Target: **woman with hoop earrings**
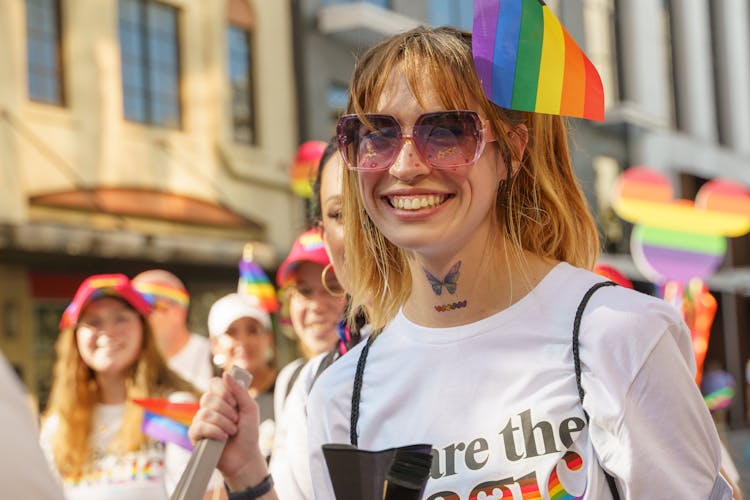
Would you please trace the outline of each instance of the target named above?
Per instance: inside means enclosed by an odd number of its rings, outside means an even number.
[[[339,338],[338,328],[346,303],[345,293],[337,279],[324,246],[321,231],[315,228],[304,232],[296,239],[289,254],[280,267],[277,274],[277,284],[284,294],[288,305],[288,317],[298,341],[299,358],[286,365],[279,373],[277,378],[274,404],[275,414],[278,420],[284,409],[286,399],[304,365],[311,359],[319,354],[330,351],[336,344]]]

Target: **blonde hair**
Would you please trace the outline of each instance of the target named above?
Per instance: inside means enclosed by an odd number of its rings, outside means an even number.
[[[94,371],[85,364],[77,348],[75,327],[68,327],[61,331],[55,346],[57,357],[54,368],[54,377],[48,406],[43,418],[55,416],[59,419],[59,426],[52,442],[52,451],[55,463],[61,476],[66,479],[74,479],[80,476],[86,464],[92,457],[91,437],[94,406],[98,403],[99,393]],[[141,430],[144,412],[142,408],[132,402],[132,398],[166,397],[171,392],[184,391],[199,395],[194,387],[168,368],[157,348],[152,330],[144,317],[139,314],[143,330],[143,337],[140,355],[129,371],[126,383],[126,401],[123,422],[109,449],[111,453],[119,455],[138,450],[148,443],[148,438]]]
[[[494,217],[501,236],[507,241],[512,260],[520,267],[524,267],[526,253],[587,268],[592,268],[599,253],[599,242],[596,227],[576,178],[568,150],[566,125],[562,117],[507,110],[496,106],[486,98],[475,70],[472,57],[471,34],[452,28],[419,27],[381,42],[367,51],[357,64],[351,83],[348,112],[361,115],[374,110],[390,76],[398,71],[403,73],[416,100],[424,108],[421,96],[424,90],[435,91],[445,109],[467,109],[476,102],[495,133],[503,160],[510,170],[511,161],[520,163],[518,169],[503,182],[497,192]],[[366,213],[359,193],[357,173],[344,169],[343,210],[347,237],[345,251],[351,268],[357,270],[357,281],[351,285],[352,311],[366,305],[371,326],[377,333],[390,321],[409,296],[411,280],[405,252],[386,239]],[[523,157],[519,156],[504,128],[508,127],[520,135],[527,133],[519,124],[528,129],[528,139]]]

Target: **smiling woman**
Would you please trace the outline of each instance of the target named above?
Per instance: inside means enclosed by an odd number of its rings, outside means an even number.
[[[429,442],[432,464],[422,498],[429,500],[504,497],[606,499],[731,498],[731,489],[720,474],[720,444],[711,417],[694,384],[689,331],[676,310],[659,299],[612,286],[590,271],[599,253],[597,231],[572,167],[563,117],[498,103],[485,91],[473,54],[505,52],[506,42],[519,41],[518,32],[503,25],[487,31],[500,39],[487,48],[480,37],[448,27],[420,27],[383,40],[360,57],[351,82],[348,115],[340,120],[336,135],[344,162],[342,204],[345,266],[357,279],[347,279],[352,311],[365,310],[374,332],[329,367],[317,378],[306,402],[310,491],[319,499],[335,498],[333,477],[346,475],[323,457],[324,444],[350,444],[366,450],[385,450]],[[231,490],[257,491],[267,472],[256,460],[254,405],[227,377],[204,397],[204,412],[191,425],[191,437],[230,437],[219,465]],[[546,31],[533,23],[551,18],[543,1],[476,2],[496,8],[476,11],[479,22],[514,12],[524,21],[522,45],[533,45],[535,35]],[[536,80],[518,78],[519,93],[536,95]],[[381,499],[383,480],[371,495]],[[590,73],[565,76],[588,79]]]
[[[196,398],[196,390],[168,368],[158,351],[153,334],[146,320],[150,307],[125,275],[92,275],[82,283],[63,315],[60,324],[61,332],[56,344],[57,356],[49,406],[44,416],[40,440],[52,469],[61,480],[67,499],[90,498],[122,498],[123,493],[147,499],[166,499],[189,458],[188,452],[150,440],[141,430],[144,417],[143,409],[132,402],[133,398],[164,398],[182,393]]]

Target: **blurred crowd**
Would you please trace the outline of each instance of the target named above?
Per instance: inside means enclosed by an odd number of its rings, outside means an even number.
[[[351,332],[343,320],[347,298],[332,264],[343,259],[343,233],[340,214],[341,166],[332,141],[322,156],[309,218],[310,228],[298,236],[276,275],[276,287],[238,286],[238,291],[221,297],[212,304],[205,320],[207,336],[190,331],[187,321],[191,294],[178,275],[163,269],[148,269],[132,277],[121,274],[92,274],[82,282],[62,315],[50,398],[41,419],[41,429],[37,431],[22,394],[20,386],[3,359],[9,391],[8,400],[15,409],[7,421],[20,431],[16,448],[29,455],[41,473],[25,482],[16,475],[10,485],[24,485],[18,493],[30,494],[29,484],[35,485],[34,498],[60,498],[59,484],[66,498],[132,498],[161,499],[173,492],[189,459],[192,446],[186,436],[186,425],[169,413],[169,409],[183,409],[186,403],[196,404],[212,378],[236,365],[253,375],[248,391],[260,408],[260,447],[269,462],[278,443],[284,443],[282,425],[286,400],[307,361],[321,353],[342,354],[352,342]],[[274,327],[289,323],[296,339],[297,358],[282,367],[276,362]],[[223,498],[227,495],[220,480],[212,479],[205,498]],[[276,315],[275,301],[262,296],[270,288],[283,306]],[[42,453],[23,439],[38,436]],[[167,411],[153,410],[156,405]]]

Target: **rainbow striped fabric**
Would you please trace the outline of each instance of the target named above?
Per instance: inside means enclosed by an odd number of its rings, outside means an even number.
[[[133,399],[134,403],[144,408],[144,418],[142,426],[142,431],[154,440],[166,443],[172,443],[190,451],[194,449],[188,437],[188,428],[195,414],[199,408],[199,402],[174,402],[163,399],[144,398],[146,399]]]
[[[279,307],[276,291],[268,277],[260,266],[252,261],[243,258],[238,263],[240,277],[238,284],[238,293],[256,297],[264,310],[269,313],[273,313],[277,311]]]
[[[474,0],[473,53],[476,69],[486,95],[493,103],[508,109],[584,118],[599,121],[604,120],[604,95],[602,83],[597,70],[552,12],[541,0]]]
[[[188,307],[190,300],[188,293],[184,290],[180,289],[168,284],[152,282],[135,282],[134,286],[139,293],[154,307],[158,307],[165,304],[176,304],[183,307]]]

